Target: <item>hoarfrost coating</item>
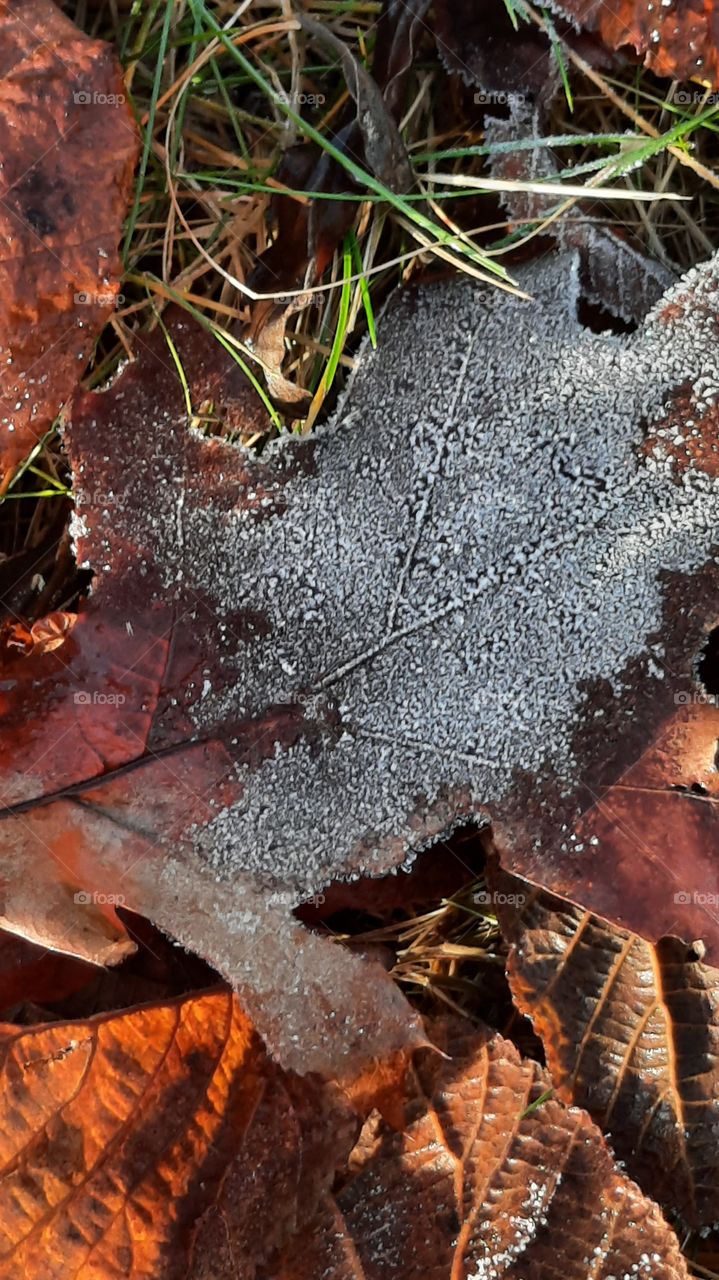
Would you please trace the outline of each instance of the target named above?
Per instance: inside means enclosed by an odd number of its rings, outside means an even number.
[[[196,835],[198,851],[224,878],[243,868],[278,882],[300,899],[336,874],[356,870],[358,846],[370,871],[382,844],[417,847],[417,804],[429,810],[448,787],[461,788],[479,804],[498,802],[511,786],[513,773],[548,768],[571,789],[575,765],[572,746],[588,680],[608,680],[618,695],[627,663],[640,658],[648,676],[662,670],[662,571],[696,571],[712,556],[719,522],[719,485],[689,464],[678,474],[660,446],[645,452],[643,424],[661,421],[672,392],[689,379],[699,409],[711,408],[719,392],[716,328],[719,294],[714,263],[692,274],[661,302],[664,311],[691,286],[701,306],[668,325],[659,311],[629,338],[586,330],[576,321],[577,269],[568,254],[525,270],[518,282],[537,297],[532,304],[461,281],[435,286],[406,299],[386,316],[377,354],[364,353],[346,401],[315,442],[313,467],[283,485],[283,510],[257,523],[243,509],[218,524],[210,510],[183,513],[183,538],[200,559],[191,568],[222,610],[238,603],[267,619],[269,633],[246,641],[231,685],[216,695],[209,688],[193,711],[198,731],[260,711],[283,696],[332,706],[340,729],[318,722],[322,747],[304,740],[241,772],[243,796]],[[269,451],[270,462],[297,447],[291,440]],[[249,467],[261,479],[268,456]],[[178,561],[165,559],[169,586]]]

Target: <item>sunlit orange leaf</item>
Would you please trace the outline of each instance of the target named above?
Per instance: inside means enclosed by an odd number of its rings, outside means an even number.
[[[676,1238],[657,1208],[616,1166],[598,1130],[583,1111],[547,1097],[548,1077],[536,1063],[522,1060],[512,1044],[461,1022],[436,1026],[436,1043],[448,1056],[423,1052],[414,1079],[408,1128],[396,1135],[370,1119],[351,1159],[349,1176],[335,1196],[328,1195],[313,1225],[287,1245],[281,1265],[272,1267],[273,1280],[468,1280],[605,1280],[630,1276],[642,1280],[678,1280],[688,1275]]]
[[[412,1057],[412,1049],[404,1048],[383,1059],[375,1059],[356,1077],[346,1078],[343,1084],[344,1093],[353,1111],[364,1118],[372,1108],[376,1108],[392,1128],[399,1129],[406,1125],[406,1081]]]
[[[700,955],[676,939],[663,939],[656,947],[516,878],[500,875],[492,879],[502,929],[513,943],[507,967],[515,1003],[532,1021],[545,1046],[548,1066],[559,1097],[586,1108],[644,1190],[695,1226],[714,1224],[719,1214],[719,1151],[715,1140],[719,1114],[719,972],[701,963]]]
[[[351,1144],[354,1124],[335,1094],[313,1082],[284,1074],[269,1060],[253,1028],[230,994],[222,990],[111,1015],[26,1029],[0,1027],[0,1161],[0,1272],[5,1280],[198,1280],[251,1280],[258,1264],[305,1220]]]
[[[96,337],[116,303],[120,265],[117,249],[132,181],[137,141],[116,56],[110,46],[82,35],[51,0],[0,1],[0,114],[3,124],[0,140],[0,298],[0,487],[6,486],[15,467],[51,423],[78,382]]]

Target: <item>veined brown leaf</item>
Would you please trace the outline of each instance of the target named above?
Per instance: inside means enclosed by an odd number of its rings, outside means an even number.
[[[701,963],[701,953],[674,938],[664,938],[655,946],[523,881],[500,873],[490,879],[503,929],[512,943],[507,970],[515,1003],[529,1017],[543,1042],[550,1074],[559,1098],[585,1108],[609,1139],[614,1150],[647,1193],[695,1227],[711,1225],[719,1218],[719,1153],[715,1139],[719,1117],[719,972]]]
[[[522,1060],[512,1044],[461,1022],[436,1024],[433,1038],[446,1056],[423,1051],[415,1076],[409,1123],[405,1133],[393,1133],[375,1121],[369,1121],[351,1159],[349,1176],[337,1194],[327,1196],[315,1222],[288,1244],[280,1264],[272,1267],[273,1280],[458,1280],[605,1280],[630,1276],[642,1280],[679,1280],[688,1274],[675,1237],[656,1206],[617,1168],[600,1134],[584,1112],[547,1097],[547,1077],[536,1063]]]

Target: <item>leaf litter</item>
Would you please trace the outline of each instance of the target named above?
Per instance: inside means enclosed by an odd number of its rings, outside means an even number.
[[[716,1141],[718,1063],[715,1047],[719,1017],[719,972],[703,963],[701,946],[688,946],[676,938],[663,938],[655,947],[633,934],[494,868],[489,880],[497,897],[497,912],[510,946],[507,971],[516,1008],[530,1016],[542,1041],[558,1098],[586,1109],[634,1178],[661,1206],[695,1227],[709,1228],[719,1218]]]
[[[181,1280],[252,1280],[258,1266],[311,1214],[353,1141],[357,1122],[337,1088],[285,1074],[271,1060],[251,1023],[229,991],[213,989],[170,1001],[149,1002],[129,1010],[28,1028],[5,1028],[0,1049],[3,1178],[0,1193],[0,1268],[6,1280],[42,1275],[54,1278],[103,1276]]]
[[[683,883],[705,883],[712,828],[712,769],[717,717],[700,682],[707,674],[717,586],[708,534],[715,517],[715,383],[696,379],[701,345],[717,324],[711,265],[678,287],[631,340],[608,336],[587,394],[569,393],[546,349],[553,345],[583,373],[594,362],[580,302],[621,259],[616,242],[600,260],[596,234],[581,239],[582,264],[569,252],[522,273],[539,302],[521,319],[474,289],[414,290],[384,317],[390,347],[373,360],[366,351],[334,422],[307,448],[286,440],[258,460],[194,430],[230,412],[241,436],[248,400],[198,329],[175,316],[161,328],[173,360],[169,380],[157,340],[100,395],[75,398],[66,434],[78,489],[74,542],[95,579],[89,602],[6,626],[5,742],[6,922],[29,936],[97,961],[117,959],[131,947],[123,906],[136,905],[232,978],[273,1052],[285,1065],[342,1077],[364,1111],[373,1103],[396,1115],[408,1050],[425,1035],[381,970],[293,924],[292,907],[320,899],[328,876],[382,873],[468,817],[494,819],[505,860],[655,935],[669,915],[685,935],[698,923],[712,946],[712,911],[693,909],[661,851],[680,842]],[[562,1111],[526,1063],[536,1087],[517,1124],[542,1120],[541,1145],[576,1116],[599,1180],[591,1225],[577,1208],[575,1181],[540,1157],[538,1181],[522,1164],[519,1214],[495,1144],[482,1151],[484,1171],[495,1162],[503,1193],[474,1241],[475,1205],[448,1218],[432,1195],[426,1217],[478,1274],[542,1274],[562,1255],[565,1274],[686,1275],[672,1232],[616,1168],[583,1113]],[[446,1079],[464,1070],[471,1095],[484,1049],[476,1034],[465,1066],[425,1056],[426,1092],[404,1138],[393,1136],[373,1116],[331,1200],[331,1248],[356,1241],[368,1274],[428,1265],[417,1223],[417,1186],[400,1187],[422,1135],[447,1100]],[[130,1191],[125,1221],[146,1220],[132,1244],[133,1276],[156,1247],[150,1271],[186,1273],[183,1186],[196,1180],[207,1200],[192,1275],[256,1271],[257,1219],[235,1215],[246,1194],[248,1169],[185,1148],[172,1174],[181,1193],[154,1209]],[[45,1268],[58,1240],[61,1273],[71,1248],[85,1275],[86,1247],[126,1275],[127,1244],[79,1192],[68,1232],[57,1216],[40,1238],[34,1225],[20,1245],[19,1274]],[[35,1201],[45,1222],[42,1180],[74,1178],[72,1152],[53,1126],[37,1168],[19,1170],[25,1213]],[[518,676],[507,661],[512,602],[537,601],[527,621],[539,644]],[[101,1018],[97,1027],[145,1018],[137,1044],[142,1053],[179,1006],[164,1001],[153,1010]],[[82,1042],[60,1027],[47,1063],[62,1072],[96,1030],[84,1019]],[[503,531],[486,515],[509,478],[496,453],[506,441],[520,484],[513,504],[502,494]],[[494,1037],[503,1102],[518,1059]],[[355,575],[376,550],[380,570],[358,608]],[[290,1270],[329,1245],[320,1221],[308,1249],[293,1242]],[[630,1203],[629,1235],[603,1200],[608,1187]],[[433,377],[447,328],[454,388]],[[651,839],[626,841],[641,793]],[[536,714],[548,674],[558,688],[557,715]],[[250,1151],[250,1182],[262,1213],[275,1193],[257,1188],[254,1167],[275,1174]],[[222,1041],[222,995],[208,1002],[208,1035]],[[309,862],[298,855],[313,813],[323,816]],[[640,380],[651,363],[656,374],[644,396],[628,386],[631,361]],[[180,1059],[195,1073],[203,1037],[193,1033]],[[413,421],[407,411],[427,368],[429,392]],[[579,552],[571,555],[560,513],[580,528]],[[94,1111],[75,1113],[87,1156]],[[652,889],[638,902],[637,865],[651,869]],[[333,1121],[330,1141],[322,1179],[341,1156]],[[386,1186],[392,1197],[383,1218],[367,1199]],[[375,64],[378,83],[403,84],[393,35],[394,82]],[[374,91],[359,63],[353,73],[366,105]],[[667,514],[656,556],[642,544]],[[515,417],[497,411],[505,377]],[[254,818],[263,834],[257,859],[249,854]],[[644,318],[645,296],[629,299],[632,321]],[[541,557],[566,577],[553,591]],[[348,831],[334,846],[343,798]],[[515,364],[537,383],[527,398]],[[591,664],[580,680],[574,643]],[[166,1107],[150,1135],[162,1144]],[[328,1264],[337,1278],[348,1264],[345,1254]],[[142,1113],[132,1106],[128,1151]],[[581,633],[588,619],[604,653]],[[337,1215],[348,1210],[348,1231],[337,1235]],[[376,94],[368,125],[385,110]],[[546,1198],[540,1182],[549,1173],[555,1191]],[[596,919],[598,937],[619,933]],[[690,335],[692,308],[704,333]],[[398,785],[380,786],[387,765]],[[367,611],[379,602],[383,626]],[[113,445],[97,454],[98,434]]]

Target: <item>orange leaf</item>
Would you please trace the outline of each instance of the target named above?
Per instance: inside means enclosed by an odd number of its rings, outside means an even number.
[[[0,1272],[5,1280],[109,1280],[183,1280],[187,1277],[250,1280],[258,1263],[305,1220],[351,1143],[355,1125],[334,1093],[316,1083],[285,1074],[270,1061],[250,1023],[228,991],[218,991],[77,1022],[19,1030],[4,1026],[0,1040],[0,1162]]]
[[[4,630],[6,642],[9,648],[18,648],[26,657],[33,653],[43,654],[58,648],[62,645],[72,629],[77,619],[77,615],[63,611],[56,611],[38,620],[30,626],[20,622],[6,624]]]
[[[716,85],[719,81],[719,17],[713,0],[685,0],[680,5],[663,0],[648,4],[647,0],[615,0],[610,4],[602,0],[557,0],[556,8],[589,30],[598,32],[604,42],[613,50],[629,44],[644,57],[645,65],[657,75],[680,80],[694,79]]]

